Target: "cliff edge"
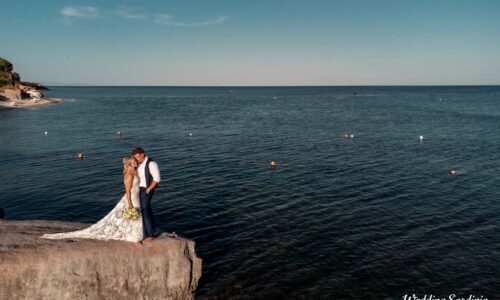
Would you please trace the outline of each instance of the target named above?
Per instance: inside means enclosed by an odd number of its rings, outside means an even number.
[[[138,247],[130,243],[122,241],[105,241],[78,239],[52,240],[38,238],[43,234],[76,230],[89,226],[85,224],[54,221],[10,221],[0,220],[0,299],[194,299],[196,286],[201,275],[201,260],[196,255],[193,241],[179,237],[169,237],[165,234],[156,239],[151,246]]]
[[[1,57],[0,58],[0,109],[27,108],[31,108],[49,104],[62,102],[62,99],[48,98],[44,97],[42,90],[47,90],[48,88],[40,84],[31,82],[22,82],[19,74],[13,71],[13,65],[7,60]]]

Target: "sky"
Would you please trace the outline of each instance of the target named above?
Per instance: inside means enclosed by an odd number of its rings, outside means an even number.
[[[224,0],[156,0],[130,1],[39,0],[27,1],[2,1],[0,8],[0,56],[10,60],[23,80],[39,82],[49,85],[242,86],[311,85],[457,85],[500,84],[500,1],[496,0]]]

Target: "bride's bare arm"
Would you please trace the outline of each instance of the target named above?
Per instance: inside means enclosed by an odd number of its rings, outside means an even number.
[[[133,183],[133,175],[131,174],[127,174],[124,179],[125,189],[128,206],[128,208],[133,208],[133,205],[131,199],[131,191]]]

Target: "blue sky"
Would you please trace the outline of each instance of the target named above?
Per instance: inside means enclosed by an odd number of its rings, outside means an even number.
[[[65,0],[23,1],[2,2],[0,12],[0,55],[11,61],[24,80],[53,84],[116,85],[422,85],[461,84],[500,84],[500,1],[492,0],[418,0],[290,0],[286,1],[260,0],[198,0],[93,1]]]

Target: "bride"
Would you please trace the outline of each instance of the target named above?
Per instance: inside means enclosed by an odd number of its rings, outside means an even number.
[[[139,247],[143,238],[143,227],[142,216],[137,220],[128,220],[124,218],[123,211],[127,208],[140,208],[139,191],[140,191],[139,182],[139,178],[137,174],[137,163],[133,156],[128,156],[123,158],[123,170],[125,190],[125,194],[111,212],[98,222],[87,228],[76,231],[63,233],[45,234],[41,238],[51,239],[82,238],[104,240],[123,240],[135,243]]]

